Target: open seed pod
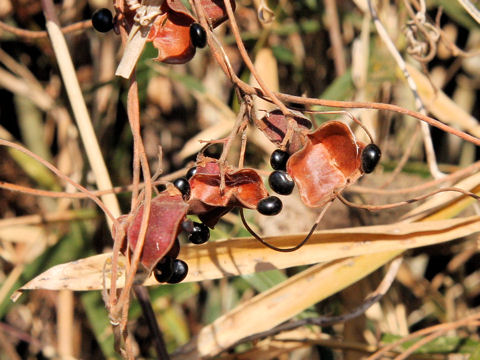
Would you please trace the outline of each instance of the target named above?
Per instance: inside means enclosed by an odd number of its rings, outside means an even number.
[[[152,199],[149,221],[140,262],[144,267],[148,275],[157,263],[160,260],[170,251],[181,229],[180,225],[185,218],[188,208],[188,204],[184,202],[182,196],[179,191],[172,186],[168,186],[166,191],[161,193]],[[142,221],[144,206],[142,205],[138,209],[133,218],[126,231],[129,248],[132,253],[135,250]]]
[[[349,184],[356,181],[363,174],[361,170],[361,152],[366,145],[356,140],[349,127],[340,121],[331,121],[324,124],[312,133],[307,134],[305,145],[298,151],[291,155],[287,163],[287,171],[297,184],[302,200],[308,207],[320,207],[333,198]]]
[[[269,140],[278,145],[283,141],[288,127],[288,120],[280,110],[276,109],[266,114],[262,119],[261,119],[256,122],[257,127],[267,136]],[[301,149],[305,144],[305,136],[312,126],[311,121],[300,112],[296,111],[292,111],[295,122],[296,123],[292,137],[289,142],[286,151],[290,153],[293,153]]]
[[[167,5],[165,1],[160,8],[164,13],[161,15],[157,16],[150,30],[147,41],[151,41],[154,46],[158,51],[158,55],[154,60],[172,64],[182,64],[188,62],[195,54],[196,49],[192,44],[190,40],[190,26],[194,21],[193,17],[191,16],[181,2],[176,3],[176,8],[184,9],[184,11],[176,11]]]
[[[211,23],[214,28],[224,22],[228,17],[223,0],[200,0],[200,4],[203,9],[204,10],[209,22]],[[189,13],[183,4],[181,0],[166,0],[166,4],[167,4],[169,8],[178,13],[182,13],[188,15]],[[236,4],[234,0],[230,1],[233,10],[235,11]]]
[[[161,9],[164,13],[156,17],[148,36],[148,41],[152,42],[154,46],[158,51],[158,55],[156,61],[173,64],[182,64],[188,62],[195,55],[196,49],[193,45],[190,38],[190,25],[195,21],[188,10],[180,0],[167,0],[162,4]],[[224,5],[223,0],[214,1],[212,0],[202,0],[200,3],[204,9],[205,13],[214,28],[219,25],[228,18]],[[232,0],[232,7],[235,8],[235,2]]]
[[[252,209],[256,208],[258,201],[268,196],[268,193],[261,178],[255,170],[249,168],[239,169],[233,169],[227,166],[224,170],[225,172],[225,188],[222,194],[220,191],[220,184],[221,180],[220,171],[218,160],[206,157],[200,159],[197,163],[197,170],[195,175],[190,179],[191,193],[189,202],[190,208],[189,212],[195,214],[199,215],[200,219],[210,227],[214,226],[221,216],[235,207],[240,207]]]

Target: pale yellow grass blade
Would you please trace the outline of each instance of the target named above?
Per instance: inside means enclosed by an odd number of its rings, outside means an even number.
[[[217,241],[201,245],[189,245],[182,248],[179,258],[185,260],[189,266],[189,273],[185,281],[196,281],[248,274],[274,269],[283,269],[288,267],[318,263],[349,257],[395,250],[402,250],[446,242],[480,231],[480,216],[465,218],[422,222],[405,225],[401,223],[396,224],[321,231],[314,233],[306,245],[292,253],[280,253],[267,248],[251,237]],[[43,289],[98,290],[103,288],[103,270],[105,262],[110,258],[111,254],[102,254],[53,267],[35,278],[19,290]],[[306,234],[297,234],[284,236],[266,237],[265,240],[277,246],[284,247],[297,243],[303,239]],[[158,285],[152,276],[144,285]],[[117,286],[122,286],[124,279],[121,275]]]
[[[454,102],[440,89],[434,89],[431,83],[425,75],[411,65],[407,64],[407,69],[418,88],[418,92],[427,109],[438,119],[448,124],[460,126],[464,130],[475,136],[480,137],[480,126],[475,118],[460,107]]]
[[[366,255],[325,264],[316,265],[292,277],[271,289],[251,299],[203,328],[195,339],[177,353],[172,359],[192,360],[215,355],[227,348],[239,340],[251,334],[267,330],[283,322],[299,313],[313,304],[326,298],[352,284],[369,274],[395,257],[403,251],[398,250],[376,254],[373,261],[371,255]]]

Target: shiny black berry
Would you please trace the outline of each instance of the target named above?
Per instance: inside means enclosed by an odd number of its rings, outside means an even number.
[[[190,185],[188,181],[185,177],[181,177],[173,181],[174,186],[182,193],[184,199],[187,200],[190,196]]]
[[[153,271],[155,277],[158,282],[165,282],[169,281],[172,277],[174,273],[174,260],[172,257],[166,256],[158,262]]]
[[[290,155],[286,152],[278,149],[271,154],[270,161],[270,163],[273,169],[276,170],[286,170],[286,164]]]
[[[210,231],[207,225],[206,225],[202,223],[194,222],[193,225],[194,223],[193,229],[189,236],[188,240],[194,244],[202,244],[208,241],[210,237]]]
[[[187,275],[188,271],[188,265],[184,261],[177,259],[173,261],[173,273],[169,280],[167,282],[170,284],[175,284],[180,282],[184,280]]]
[[[257,211],[264,215],[266,215],[270,216],[278,214],[282,209],[283,205],[281,201],[278,197],[274,196],[269,196],[259,201],[257,205]]]
[[[113,23],[113,18],[112,14],[109,9],[103,8],[102,8],[95,11],[92,16],[92,24],[94,29],[99,32],[107,32],[113,29],[114,24]]]
[[[189,180],[195,175],[197,171],[197,167],[194,167],[190,168],[187,172],[185,177]]]
[[[207,39],[207,35],[205,29],[198,23],[192,23],[190,26],[190,36],[192,44],[196,47],[200,48],[204,48],[206,45]]]
[[[362,171],[365,173],[369,173],[373,172],[380,159],[381,155],[381,151],[378,146],[372,143],[366,146],[363,150],[361,156],[361,161]]]
[[[272,190],[277,193],[283,195],[287,195],[291,194],[295,185],[293,179],[289,176],[287,172],[280,170],[276,170],[271,173],[268,179],[269,184]]]

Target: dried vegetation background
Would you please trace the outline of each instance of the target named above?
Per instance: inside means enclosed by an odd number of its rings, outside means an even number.
[[[148,287],[151,302],[168,349],[174,359],[219,358],[228,359],[363,359],[399,339],[408,340],[377,357],[398,358],[407,349],[413,350],[408,359],[480,358],[479,319],[480,296],[479,207],[475,200],[442,194],[405,207],[371,212],[335,202],[319,226],[324,231],[296,253],[279,254],[256,243],[245,230],[237,213],[228,214],[212,232],[212,240],[231,239],[206,248],[218,252],[214,259],[187,246],[182,252],[191,269],[186,283]],[[9,298],[16,289],[53,266],[111,251],[112,239],[104,217],[90,200],[34,196],[10,189],[0,189],[0,359],[80,358],[85,359],[116,358],[113,335],[100,291],[36,290],[25,292],[15,304]],[[273,14],[268,13],[263,1],[237,1],[236,16],[246,48],[262,78],[273,91],[324,99],[385,102],[418,111],[412,91],[372,21],[366,1],[269,1]],[[453,127],[479,137],[480,95],[480,26],[462,6],[466,1],[428,0],[424,19],[408,12],[420,13],[422,1],[374,1],[380,20],[407,65],[427,112]],[[148,46],[138,63],[137,74],[141,112],[142,135],[152,172],[161,169],[170,181],[186,171],[203,145],[199,141],[227,137],[239,106],[231,84],[207,49],[199,51],[187,65],[164,65],[151,61],[156,51]],[[96,186],[73,117],[49,38],[15,35],[0,26],[0,138],[20,143],[37,155],[55,164],[65,175],[93,190]],[[436,162],[428,164],[417,120],[393,112],[351,109],[371,131],[383,154],[379,168],[346,191],[345,198],[356,203],[376,205],[407,200],[446,185],[433,180],[471,166],[469,170],[446,184],[478,193],[478,147],[433,127],[431,135]],[[105,35],[88,28],[65,36],[113,185],[126,187],[132,183],[132,135],[126,114],[126,82],[113,75],[121,55],[120,38],[112,32]],[[284,210],[277,217],[263,217],[252,211],[246,214],[253,227],[279,245],[295,244],[308,231],[318,214],[302,204],[297,193],[283,198]],[[0,184],[7,182],[20,186],[53,191],[72,191],[71,187],[33,159],[7,147],[0,147]],[[9,26],[36,31],[46,29],[40,0],[0,0],[0,20]],[[128,324],[136,358],[156,358],[155,343],[139,304],[132,299]],[[112,6],[105,0],[65,1],[55,4],[62,26],[89,19],[94,9]],[[267,162],[274,146],[251,125],[245,163],[267,175],[271,170]],[[239,53],[228,23],[215,30],[236,73],[245,81],[253,83]],[[341,316],[322,327],[306,325],[241,341],[246,337],[274,327],[281,323],[325,316]],[[403,260],[391,289],[380,289],[381,300],[368,298],[387,272],[381,266],[402,253]],[[53,278],[49,287],[82,288],[89,279],[75,272]],[[341,319],[369,300],[369,310],[355,318]],[[118,194],[123,213],[130,211],[130,192]],[[275,16],[267,25],[259,21],[259,10],[264,17]],[[318,122],[343,116],[314,116]],[[270,104],[258,101],[257,108],[268,111]],[[210,154],[217,157],[221,148],[211,147]],[[406,164],[394,171],[407,152]],[[235,144],[231,154],[234,160],[240,145]],[[432,181],[432,187],[414,187]],[[102,277],[98,267],[95,281]],[[269,259],[267,266],[257,259]]]

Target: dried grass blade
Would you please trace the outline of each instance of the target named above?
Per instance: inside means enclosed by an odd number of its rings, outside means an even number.
[[[189,264],[189,273],[185,281],[196,281],[242,275],[274,269],[282,269],[294,266],[305,265],[335,260],[348,257],[400,250],[436,244],[467,236],[480,231],[480,216],[413,223],[407,226],[403,223],[396,224],[321,231],[314,234],[305,246],[293,253],[279,253],[266,248],[252,237],[222,240],[197,246],[193,245],[183,247],[179,257]],[[83,291],[102,289],[104,264],[112,254],[102,254],[53,267],[23,286],[20,290],[47,289],[53,290],[66,289]],[[287,246],[300,241],[306,234],[296,234],[294,235],[269,237],[265,239],[276,246]],[[152,276],[144,285],[159,285]],[[118,281],[119,288],[124,283],[123,274]],[[106,286],[109,287],[108,273]]]
[[[447,124],[460,126],[464,130],[479,138],[480,136],[480,127],[478,124],[478,120],[461,108],[440,89],[434,89],[430,80],[413,66],[406,64],[407,69],[418,88],[418,92],[425,105],[432,114],[437,118]]]
[[[237,341],[255,332],[261,332],[271,328],[292,317],[311,305],[324,299],[363,278],[398,255],[402,251],[391,251],[376,255],[374,262],[370,256],[363,256],[346,259],[327,264],[316,265],[290,278],[286,281],[246,302],[219,318],[213,323],[204,327],[198,335],[185,348],[181,349],[173,359],[180,359],[184,360],[197,359],[207,356],[213,356],[226,349]]]

